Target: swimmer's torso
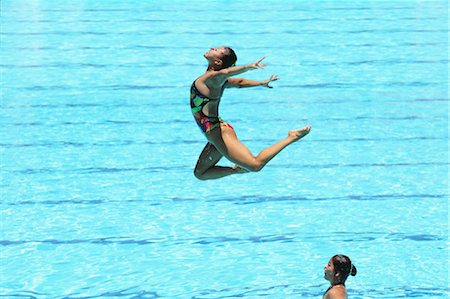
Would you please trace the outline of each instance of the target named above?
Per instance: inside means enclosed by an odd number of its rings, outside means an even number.
[[[191,111],[195,119],[197,124],[204,133],[208,133],[215,128],[220,124],[220,120],[218,116],[218,106],[221,98],[216,99],[212,99],[203,95],[196,87],[196,81],[194,81],[191,86],[190,93],[190,101]]]

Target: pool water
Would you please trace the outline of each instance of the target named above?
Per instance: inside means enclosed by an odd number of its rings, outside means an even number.
[[[320,298],[329,285],[323,278],[323,268],[333,254],[344,253],[351,258],[359,273],[347,280],[349,298],[449,298],[448,275],[449,140],[448,47],[448,3],[444,1],[55,1],[15,1],[1,2],[1,226],[0,297],[15,298]],[[205,140],[190,114],[189,84],[207,68],[202,54],[210,47],[224,44],[235,48],[239,64],[246,64],[266,55],[267,68],[246,73],[245,78],[261,80],[277,73],[280,78],[271,89],[227,89],[222,100],[221,116],[232,124],[241,140],[255,153],[285,136],[289,129],[312,125],[312,132],[306,138],[282,151],[263,171],[211,181],[198,181],[192,171]]]

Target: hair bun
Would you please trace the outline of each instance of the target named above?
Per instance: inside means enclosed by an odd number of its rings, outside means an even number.
[[[351,268],[350,272],[351,276],[355,276],[357,274],[357,270],[355,266],[353,265],[351,265]]]

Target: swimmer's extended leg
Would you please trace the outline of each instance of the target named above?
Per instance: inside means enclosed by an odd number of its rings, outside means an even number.
[[[246,146],[239,141],[233,129],[223,126],[220,131],[214,130],[210,136],[210,142],[214,143],[216,148],[228,159],[234,163],[250,171],[259,171],[273,158],[287,146],[299,140],[305,136],[310,132],[311,127],[309,126],[296,130],[289,131],[288,136],[276,143],[261,151],[256,157],[250,152]]]
[[[229,167],[217,166],[216,165],[223,156],[210,142],[204,148],[199,158],[194,171],[194,175],[201,180],[216,179],[224,177],[229,175],[248,172],[248,171],[238,166]]]
[[[265,166],[268,162],[287,146],[301,139],[307,135],[311,131],[311,126],[307,126],[300,129],[294,130],[290,130],[287,137],[283,139],[271,146],[263,150],[257,155],[255,159],[261,162],[261,168]]]

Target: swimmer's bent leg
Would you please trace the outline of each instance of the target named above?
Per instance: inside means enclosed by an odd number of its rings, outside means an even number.
[[[218,162],[223,156],[216,148],[214,145],[208,142],[200,155],[194,171],[194,175],[201,180],[218,179],[226,176],[243,172],[243,170],[238,167],[229,167],[215,166]]]

